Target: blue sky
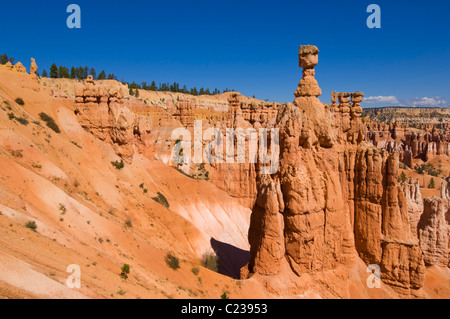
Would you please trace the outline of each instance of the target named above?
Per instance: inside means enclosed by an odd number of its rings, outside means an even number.
[[[300,44],[313,44],[319,46],[319,64],[316,68],[316,77],[322,89],[321,102],[330,103],[330,91],[362,91],[366,94],[365,107],[389,105],[430,106],[450,106],[450,1],[402,1],[359,0],[351,1],[245,1],[194,1],[108,1],[55,0],[51,1],[14,1],[2,2],[0,13],[0,54],[5,53],[29,67],[30,57],[35,57],[41,72],[54,62],[58,65],[95,67],[98,72],[103,69],[108,73],[115,73],[119,80],[142,82],[178,82],[189,87],[232,88],[244,94],[273,101],[288,102],[293,100],[293,94],[301,77],[297,54]],[[381,7],[381,29],[368,29],[366,7],[373,2]],[[73,2],[81,7],[81,29],[68,29],[66,8]]]

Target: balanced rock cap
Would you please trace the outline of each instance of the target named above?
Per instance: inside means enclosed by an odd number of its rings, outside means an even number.
[[[312,45],[301,45],[299,49],[299,56],[302,56],[312,54],[317,54],[319,53],[319,49],[316,46]]]
[[[352,93],[352,96],[364,96],[364,93],[359,91],[355,91],[357,92]]]

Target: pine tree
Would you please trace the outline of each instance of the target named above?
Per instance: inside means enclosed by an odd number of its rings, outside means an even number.
[[[435,188],[435,183],[433,178],[432,177],[428,186],[428,188],[433,189]]]
[[[135,90],[135,97],[138,98],[139,96],[139,90],[137,87]]]
[[[405,182],[407,178],[406,174],[402,171],[401,175],[400,176],[400,180],[403,184]]]
[[[70,78],[70,76],[68,68],[64,67],[65,66],[60,66],[58,70],[58,78]]]
[[[104,70],[102,70],[99,74],[97,79],[100,80],[105,80],[106,78],[106,74]]]
[[[4,65],[5,64],[8,62],[8,56],[5,54],[1,55],[0,56],[0,64]]]
[[[44,69],[42,73],[42,77],[48,77],[47,71]]]
[[[58,76],[58,68],[56,64],[54,62],[51,66],[50,71],[50,78],[57,78]]]
[[[156,91],[157,89],[155,81],[152,81],[150,88],[151,91]]]
[[[86,79],[89,73],[89,69],[86,65],[83,70],[83,78]]]
[[[72,66],[71,69],[70,77],[71,79],[75,79],[77,74],[76,75],[76,71],[75,67]]]
[[[84,71],[82,67],[80,65],[77,69],[77,78],[81,80],[84,79],[83,75]]]
[[[97,79],[97,74],[95,69],[93,68],[91,68],[90,71],[90,75],[92,75],[93,79]]]
[[[129,88],[129,95],[132,96],[134,95],[133,90],[132,88]]]

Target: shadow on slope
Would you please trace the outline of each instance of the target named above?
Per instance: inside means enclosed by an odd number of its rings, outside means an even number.
[[[240,279],[240,269],[248,263],[250,256],[250,252],[236,247],[232,245],[218,241],[213,238],[211,238],[210,242],[213,249],[218,257],[219,261],[218,271],[219,273],[230,277],[236,279]]]

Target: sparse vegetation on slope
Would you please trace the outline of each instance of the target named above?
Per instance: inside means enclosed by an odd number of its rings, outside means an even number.
[[[46,124],[47,126],[55,132],[58,133],[60,133],[60,129],[59,127],[53,118],[46,114],[47,113],[41,112],[39,115],[42,121],[43,120]]]
[[[438,165],[438,167],[435,167],[433,164],[429,163],[425,163],[415,167],[415,171],[420,174],[426,174],[437,177],[442,174],[443,171],[441,165]]]
[[[31,229],[32,231],[36,231],[37,229],[37,223],[36,225],[35,221],[30,221],[26,223],[25,226],[27,228]]]
[[[215,272],[218,272],[218,265],[219,267],[218,261],[218,257],[213,253],[205,253],[202,258],[201,262],[202,266],[211,270]]]
[[[162,193],[158,192],[156,197],[153,197],[151,198],[160,204],[166,207],[167,208],[169,208],[169,204],[166,198]]]
[[[19,97],[15,99],[15,102],[19,105],[23,106],[25,103],[23,99]]]
[[[176,270],[180,268],[179,261],[179,259],[171,254],[172,253],[168,253],[165,258],[165,260],[168,266],[174,270]]]
[[[119,160],[121,161],[114,161],[110,163],[115,167],[115,168],[119,170],[123,168],[124,167],[124,163],[123,160]]]
[[[130,274],[130,268],[129,264],[124,264],[121,269],[121,276],[123,279],[127,279],[128,277],[129,272]]]

